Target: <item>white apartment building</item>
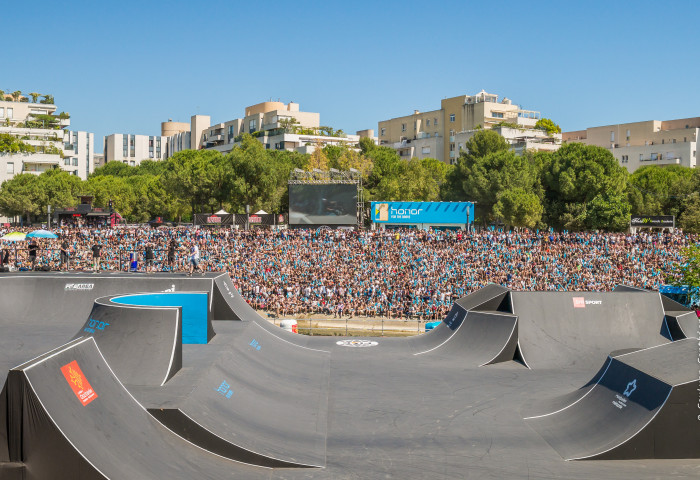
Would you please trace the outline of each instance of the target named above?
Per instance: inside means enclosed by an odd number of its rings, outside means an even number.
[[[213,125],[209,116],[201,115],[192,116],[190,125],[170,121],[161,123],[161,134],[172,133],[168,138],[167,156],[188,149],[211,149],[227,153],[240,143],[240,137],[245,133],[253,134],[268,149],[295,151],[303,153],[310,153],[317,147],[323,147],[327,145],[356,145],[362,137],[370,137],[376,142],[373,130],[364,130],[352,135],[348,135],[341,131],[333,131],[327,127],[320,126],[320,114],[313,112],[303,112],[299,110],[299,105],[292,102],[288,104],[270,101],[254,105],[246,108],[244,117]]]
[[[697,158],[698,140],[700,136],[700,117],[688,118],[663,121],[655,120],[588,128],[584,130],[567,132],[562,133],[565,142],[576,142],[608,148],[613,155],[630,173],[641,167],[649,165],[678,165],[694,168],[698,167]]]
[[[134,135],[128,134],[112,134],[105,137],[104,150],[104,162],[118,161],[131,166],[138,166],[142,160],[153,160],[157,161],[166,158],[166,148],[168,138],[161,136]]]
[[[20,153],[0,152],[0,182],[7,180],[20,173],[32,173],[38,175],[47,170],[54,168],[60,168],[85,180],[94,169],[94,134],[89,132],[71,131],[64,129],[71,124],[67,114],[55,116],[56,106],[51,104],[5,101],[0,101],[0,133],[9,134],[24,143],[32,146],[36,149],[36,153]],[[45,115],[53,118],[39,117]]]

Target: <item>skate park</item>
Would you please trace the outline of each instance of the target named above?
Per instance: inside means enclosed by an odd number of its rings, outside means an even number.
[[[209,274],[199,277],[170,274],[143,276],[124,274],[93,275],[36,273],[0,276],[5,308],[0,315],[0,363],[3,387],[0,403],[0,479],[204,478],[574,478],[697,478],[700,474],[697,318],[693,312],[657,293],[622,286],[611,292],[517,292],[492,284],[456,301],[441,325],[429,333],[406,338],[309,337],[288,332],[262,319],[240,296],[227,275]]]

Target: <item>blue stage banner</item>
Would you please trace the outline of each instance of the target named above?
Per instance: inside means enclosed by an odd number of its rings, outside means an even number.
[[[473,224],[474,214],[474,205],[470,202],[371,202],[372,219],[373,223],[397,224]]]

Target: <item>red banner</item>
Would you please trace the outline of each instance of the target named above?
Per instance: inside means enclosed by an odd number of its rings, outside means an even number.
[[[98,397],[75,360],[62,367],[61,366],[61,371],[77,397],[81,402],[84,407]]]

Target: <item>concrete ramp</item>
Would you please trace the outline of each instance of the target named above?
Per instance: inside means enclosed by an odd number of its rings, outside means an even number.
[[[592,385],[559,400],[559,408],[550,412],[525,418],[526,422],[534,429],[566,460],[601,459],[696,458],[700,458],[700,430],[697,425],[697,367],[693,365],[698,356],[697,339],[688,339],[630,353],[609,357],[597,379]]]
[[[194,445],[172,433],[150,415],[124,388],[102,356],[93,338],[78,339],[11,370],[3,393],[5,408],[0,413],[3,430],[7,431],[9,462],[23,462],[25,479],[83,480],[120,478],[158,480],[163,479],[183,479],[260,478],[265,475],[264,470],[221,458]]]
[[[189,441],[225,457],[274,468],[289,467],[325,467],[326,425],[330,371],[330,353],[293,345],[263,328],[255,322],[250,322],[245,330],[234,337],[226,346],[228,350],[199,375],[199,381],[186,396],[178,398],[169,398],[167,385],[163,390],[155,389],[150,392],[140,389],[139,395],[153,415],[167,427]]]
[[[133,306],[114,303],[111,296],[97,299],[86,322],[74,338],[92,336],[103,355],[118,378],[124,383],[130,385],[162,385],[182,367],[182,307]]]
[[[610,293],[582,292],[511,292],[512,313],[518,316],[518,338],[524,362],[531,368],[571,368],[592,369],[597,368],[597,360],[616,350],[634,348],[646,348],[670,342],[672,338],[665,320],[665,314],[658,292],[617,291]]]

